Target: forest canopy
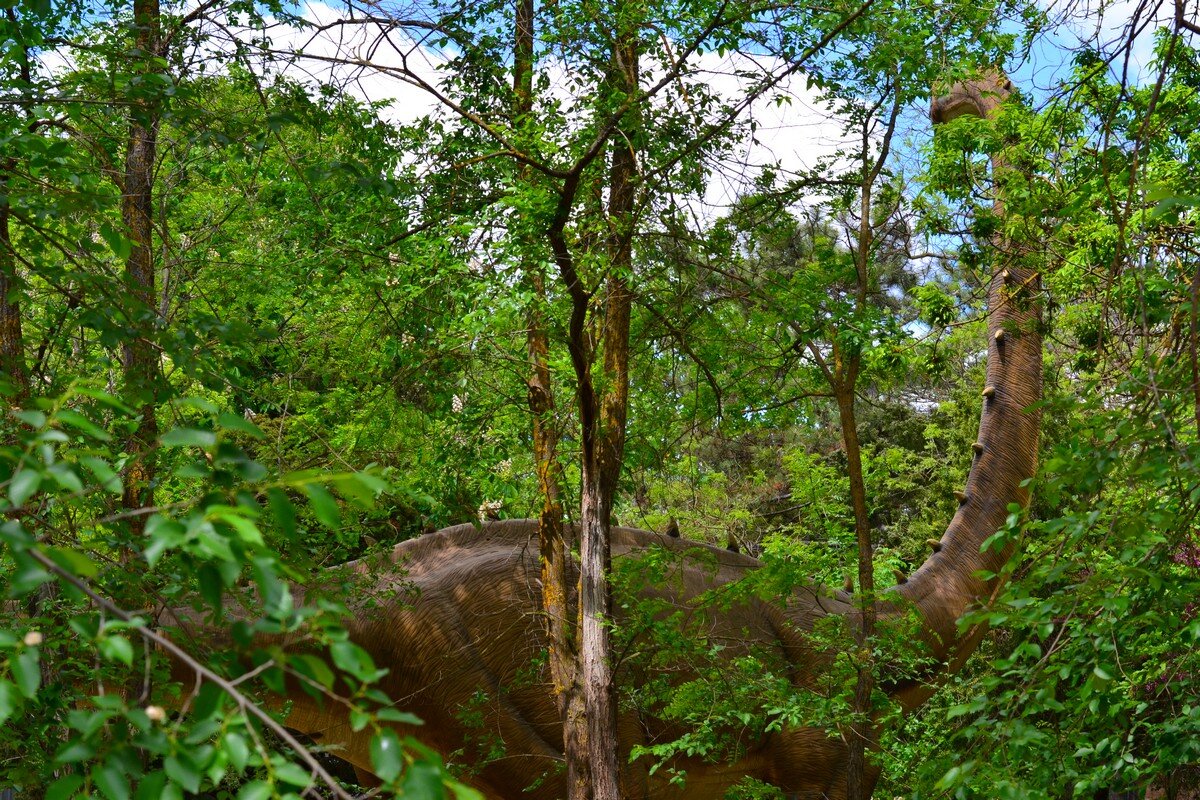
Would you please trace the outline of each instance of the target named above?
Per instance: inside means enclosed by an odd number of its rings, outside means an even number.
[[[186,0],[0,0],[0,511],[0,788],[21,797],[183,798],[543,796],[562,782],[572,800],[633,797],[629,774],[642,775],[648,797],[818,797],[736,764],[801,730],[842,759],[825,779],[834,797],[1076,798],[1200,796],[1200,469],[1200,20],[1186,1],[1057,6],[1027,2],[535,0]],[[402,629],[395,607],[422,608],[400,553],[422,553],[446,526],[528,519],[533,647],[508,679],[445,701],[455,747],[389,688],[406,673],[360,633]],[[914,585],[974,511],[1000,519],[967,547],[963,607],[936,625]],[[497,788],[497,771],[527,754],[498,719],[527,694],[547,703],[550,765],[522,766],[526,793]],[[779,609],[803,594],[822,608],[803,624],[804,652],[733,635],[744,608]],[[309,707],[345,720],[336,731],[297,723]],[[630,527],[667,542],[627,554]],[[1025,378],[994,378],[1001,360],[1022,358]],[[991,454],[1013,474],[988,484]],[[1037,394],[1011,406],[1010,381]]]

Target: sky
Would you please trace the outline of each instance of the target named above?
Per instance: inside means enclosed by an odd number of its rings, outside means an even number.
[[[432,87],[440,83],[439,65],[445,63],[445,55],[435,47],[394,35],[382,42],[376,26],[336,27],[313,33],[280,24],[270,34],[279,50],[302,49],[307,57],[288,69],[295,76],[335,82],[363,101],[388,101],[384,117],[405,124],[423,117],[438,105],[428,91],[385,71],[405,63]],[[764,164],[777,164],[784,174],[806,170],[848,143],[841,121],[822,105],[801,72],[781,85],[778,93],[787,96],[789,103],[759,102],[748,112],[757,125],[754,138],[744,140],[726,165],[726,174],[714,174],[704,201],[704,216],[719,212],[742,190],[745,179]],[[1071,54],[1086,45],[1115,49],[1127,36],[1126,27],[1138,14],[1140,0],[1040,0],[1053,25],[1022,58],[1007,66],[1014,83],[1037,105],[1053,101],[1056,84],[1069,72]],[[750,56],[704,54],[697,63],[710,86],[728,97],[739,97],[746,83],[732,73],[750,67],[774,69],[777,63],[754,64]],[[1128,49],[1129,61],[1117,59],[1112,66],[1116,75],[1128,68],[1132,83],[1151,79],[1152,32],[1156,24],[1169,22],[1167,8],[1139,34]],[[903,158],[915,159],[931,132],[924,109],[909,109],[896,144]],[[296,12],[317,25],[325,25],[345,15],[345,3],[301,0],[294,6]],[[360,67],[335,66],[320,59],[348,53],[363,61]],[[545,61],[538,65],[553,77],[558,67]],[[382,13],[386,0],[377,0],[366,7]]]
[[[381,28],[371,25],[325,27],[345,16],[344,1],[297,0],[290,8],[318,28],[309,30],[276,21],[267,31],[276,50],[304,54],[284,69],[289,76],[314,83],[334,83],[362,101],[387,103],[381,114],[396,123],[412,123],[430,113],[439,105],[430,92],[388,70],[405,65],[431,88],[439,86],[443,74],[437,68],[446,62],[446,53],[426,41],[415,41],[393,33],[382,39]],[[808,87],[802,72],[779,85],[776,96],[787,96],[788,103],[758,102],[747,112],[757,125],[753,139],[745,137],[710,181],[708,190],[697,209],[698,216],[710,218],[721,213],[763,165],[777,165],[783,175],[808,170],[849,142],[842,123]],[[1054,28],[1041,37],[1025,57],[1007,66],[1014,82],[1037,105],[1053,101],[1055,84],[1069,71],[1071,53],[1089,43],[1113,48],[1125,39],[1127,25],[1138,16],[1141,0],[1041,0]],[[779,63],[748,55],[707,53],[700,57],[697,65],[706,83],[725,97],[740,97],[748,82],[737,71],[773,71]],[[909,109],[895,143],[901,164],[915,162],[932,132],[923,109]],[[1132,82],[1149,80],[1153,29],[1163,19],[1152,20],[1130,46],[1128,66],[1120,58],[1112,64],[1115,74],[1128,67]],[[380,14],[390,0],[371,0],[356,5]],[[64,64],[62,52],[50,51],[42,59],[54,69]],[[557,79],[563,72],[553,60],[544,60],[538,67]],[[348,56],[361,62],[357,65],[333,64],[330,59]]]
[[[389,101],[383,117],[399,123],[413,123],[439,106],[429,92],[386,71],[405,64],[433,87],[441,82],[437,67],[446,61],[445,55],[436,48],[396,36],[379,46],[379,27],[361,26],[352,32],[341,28],[315,32],[281,25],[270,31],[277,50],[302,48],[307,56],[288,70],[293,76],[335,83],[364,101]],[[782,82],[774,94],[788,97],[788,103],[759,102],[746,113],[756,124],[755,138],[741,142],[725,165],[725,174],[714,174],[704,203],[715,211],[727,206],[743,189],[746,180],[765,164],[777,164],[784,174],[811,168],[820,158],[833,155],[847,140],[842,131],[843,123],[818,101],[816,93],[808,88],[802,73]],[[736,54],[705,53],[697,59],[698,76],[725,97],[740,98],[750,82],[738,72],[762,73],[779,69],[779,61]],[[308,0],[296,5],[297,12],[320,27],[344,15],[344,6]],[[336,66],[322,60],[348,51],[373,66]],[[562,86],[560,67],[550,59],[539,62],[538,69],[549,73],[555,86]]]

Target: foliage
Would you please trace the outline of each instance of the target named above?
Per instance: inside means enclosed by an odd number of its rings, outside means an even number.
[[[704,634],[705,615],[814,584],[839,587],[855,567],[854,521],[838,412],[819,362],[833,347],[862,358],[856,401],[878,584],[917,567],[953,512],[978,422],[982,290],[1000,230],[1042,274],[1047,338],[1044,455],[1031,510],[1013,529],[1024,549],[1006,593],[970,619],[992,627],[979,658],[917,713],[902,717],[876,692],[883,733],[881,796],[1059,797],[1169,783],[1197,763],[1198,497],[1196,163],[1200,122],[1200,61],[1179,30],[1159,35],[1155,81],[1138,87],[1113,79],[1104,53],[1080,52],[1051,102],[1013,104],[994,125],[963,118],[941,128],[916,176],[891,156],[865,184],[862,166],[881,151],[874,123],[890,107],[923,110],[931,85],[1001,61],[1046,22],[1027,4],[855,4],[557,2],[539,11],[533,112],[513,115],[511,2],[429,3],[429,24],[405,32],[440,57],[437,109],[407,125],[392,110],[302,77],[307,56],[270,40],[280,25],[312,25],[284,5],[240,2],[164,5],[164,53],[141,53],[127,3],[8,3],[0,16],[2,313],[18,319],[28,387],[11,373],[0,447],[0,583],[7,605],[0,637],[0,787],[120,800],[210,792],[253,798],[297,795],[316,786],[309,746],[280,738],[281,692],[290,685],[345,706],[355,729],[371,731],[373,765],[393,794],[471,797],[376,686],[384,670],[347,639],[349,577],[323,570],[439,526],[485,515],[534,516],[540,509],[527,406],[529,308],[545,312],[557,397],[579,389],[566,345],[573,287],[551,281],[540,297],[528,279],[557,265],[547,235],[575,166],[574,202],[563,228],[596,319],[604,319],[604,282],[615,275],[632,287],[629,433],[615,511],[621,522],[749,551],[765,563],[752,579],[677,610],[646,589],[675,579],[666,552],[617,565],[620,643],[647,645],[625,665],[624,703],[674,725],[680,736],[633,754],[669,771],[676,753],[723,761],[788,724],[844,735],[856,666],[852,632],[833,616],[810,634],[828,669],[797,680],[773,653],[733,648]],[[791,102],[782,79],[802,65],[804,78],[858,139],[799,175],[766,164],[722,214],[698,214],[715,173],[744,167],[742,145],[760,132],[743,106]],[[135,244],[121,209],[129,129],[155,108],[155,302],[137,298],[122,270]],[[611,126],[635,116],[628,145],[639,154],[632,266],[613,271],[605,185],[620,138]],[[908,620],[882,630],[868,653],[881,682],[926,669]],[[611,39],[636,7],[645,96],[631,97],[611,85]],[[152,398],[160,438],[136,447],[143,391],[125,379],[126,348],[137,340],[157,353]],[[578,490],[579,412],[565,400],[553,412],[568,502]],[[875,192],[863,303],[854,241],[864,184]],[[122,492],[141,458],[156,464],[154,507],[127,507]],[[179,643],[189,625],[229,648],[166,659],[160,633]],[[771,786],[743,786],[738,797],[770,796]],[[732,96],[713,76],[740,80]],[[394,79],[425,79],[389,66]]]

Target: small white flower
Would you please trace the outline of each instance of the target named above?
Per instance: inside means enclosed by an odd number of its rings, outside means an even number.
[[[497,464],[493,469],[498,475],[506,475],[511,473],[513,464],[512,459],[508,458],[503,460]]]
[[[452,411],[455,413],[462,413],[465,405],[464,398],[456,394],[452,398]]]
[[[100,233],[96,231],[93,231],[90,237],[92,242],[96,244],[104,244],[104,239]]]
[[[33,630],[28,632],[27,632],[23,638],[23,642],[25,645],[30,647],[37,646],[43,643],[44,639],[43,635],[39,631]]]
[[[166,717],[166,712],[161,706],[152,705],[145,707],[145,712],[148,718],[153,722],[162,722]]]
[[[409,333],[403,332],[400,337],[401,344],[407,346],[411,346],[415,344],[415,338]]]

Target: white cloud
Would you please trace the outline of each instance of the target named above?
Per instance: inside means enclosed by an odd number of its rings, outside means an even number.
[[[291,76],[336,85],[361,100],[390,102],[383,115],[395,123],[410,123],[439,109],[439,100],[417,82],[440,88],[444,75],[437,69],[447,61],[447,55],[428,43],[376,24],[336,25],[344,12],[327,4],[311,0],[303,5],[304,18],[320,29],[301,30],[277,25],[269,32],[277,51],[298,51],[302,54],[284,71]],[[843,123],[817,100],[816,92],[808,89],[802,73],[785,80],[743,113],[745,118],[754,121],[754,131],[735,146],[712,177],[700,214],[709,218],[735,199],[762,168],[770,165],[786,176],[810,169],[848,143],[842,132]],[[763,76],[780,72],[786,66],[777,60],[741,54],[706,53],[698,58],[692,79],[700,78],[726,100],[738,100]],[[561,100],[570,100],[565,68],[558,59],[546,58],[537,67],[551,78],[551,95]],[[416,75],[406,78],[399,73],[404,68]],[[354,63],[333,64],[335,59]],[[651,73],[643,81],[656,80]]]

